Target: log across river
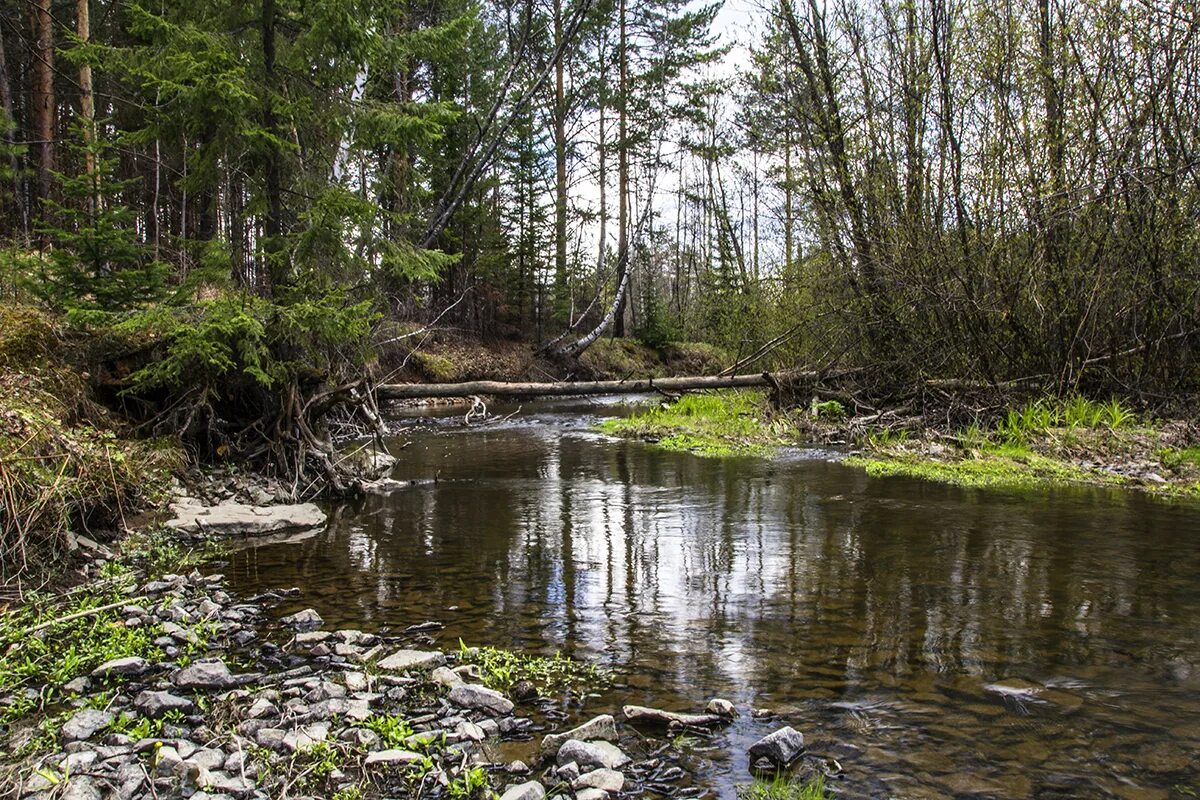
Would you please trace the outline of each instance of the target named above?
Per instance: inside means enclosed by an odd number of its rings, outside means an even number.
[[[426,384],[422,383],[384,384],[377,386],[378,398],[388,400],[451,397],[469,397],[477,395],[488,395],[500,397],[544,397],[643,393],[656,391],[673,392],[693,390],[771,386],[817,380],[819,373],[791,371],[776,373],[757,373],[736,375],[700,376],[591,381],[537,382],[509,382],[485,380],[456,383]]]

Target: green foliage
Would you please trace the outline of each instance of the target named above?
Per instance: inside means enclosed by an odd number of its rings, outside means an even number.
[[[999,440],[1015,444],[1025,444],[1033,437],[1061,427],[1069,429],[1106,427],[1112,429],[1127,427],[1136,421],[1136,415],[1115,398],[1103,403],[1097,403],[1075,394],[1064,401],[1041,399],[1008,411],[996,427],[995,435]]]
[[[802,782],[786,774],[779,774],[768,780],[758,778],[750,785],[737,787],[737,800],[826,800],[831,796],[823,778],[818,777],[808,782]]]
[[[161,388],[179,391],[200,387],[218,387],[244,378],[267,389],[287,381],[298,374],[320,374],[341,359],[364,357],[367,337],[378,315],[370,301],[350,302],[342,291],[298,291],[296,301],[274,302],[248,293],[227,291],[212,299],[181,307],[161,306],[143,313],[121,317],[92,314],[78,320],[105,327],[108,334],[118,338],[139,340],[150,338],[161,342],[162,357],[129,375],[126,392],[143,392]]]
[[[557,695],[569,692],[578,695],[606,686],[612,680],[608,674],[594,665],[580,662],[557,653],[551,658],[490,647],[468,648],[460,641],[459,661],[463,663],[475,664],[480,667],[485,685],[500,692],[507,692],[519,681],[530,681],[540,695]]]
[[[3,710],[2,722],[10,722],[62,699],[62,685],[88,673],[106,660],[137,655],[152,661],[163,656],[153,642],[162,632],[160,626],[126,627],[120,620],[119,607],[67,620],[70,615],[99,608],[128,598],[128,586],[118,585],[69,599],[66,604],[32,594],[26,597],[26,606],[0,615],[0,694],[14,694],[14,703]],[[38,689],[32,697],[24,692],[29,689]]]
[[[448,788],[448,796],[453,800],[471,800],[482,797],[489,788],[487,773],[481,766],[470,766],[462,771],[450,784]]]
[[[1200,468],[1200,445],[1192,445],[1187,447],[1176,449],[1165,449],[1160,451],[1158,455],[1162,464],[1172,470],[1181,471],[1187,468]]]
[[[784,439],[780,426],[767,422],[765,396],[759,391],[720,391],[711,393],[687,394],[668,406],[657,406],[629,417],[606,420],[597,427],[604,432],[649,441],[660,447],[715,457],[761,454]]]
[[[843,405],[838,400],[830,400],[815,404],[816,416],[820,419],[836,422],[842,421],[846,419],[847,413]]]
[[[664,347],[672,341],[679,339],[681,332],[676,320],[671,316],[668,310],[660,301],[657,285],[652,282],[642,294],[642,308],[634,334],[637,340],[650,347],[657,349]]]
[[[405,740],[414,734],[413,729],[408,721],[401,716],[384,714],[373,714],[362,723],[363,727],[378,734],[385,749],[404,747]]]
[[[76,162],[90,164],[92,168],[77,175],[56,174],[61,201],[45,198],[45,217],[37,230],[55,243],[38,287],[45,299],[55,307],[119,311],[140,307],[161,297],[168,267],[154,258],[139,239],[134,211],[121,203],[121,197],[137,181],[116,178],[117,159],[110,154],[112,147],[106,138],[99,136],[97,125],[80,121],[65,144]]]
[[[1041,455],[1015,445],[1003,445],[977,457],[945,461],[929,459],[918,453],[890,452],[885,458],[851,457],[844,462],[849,465],[862,467],[873,477],[903,476],[974,488],[1030,488],[1056,484],[1093,483],[1120,485],[1124,481],[1117,476],[1093,473],[1060,460]]]

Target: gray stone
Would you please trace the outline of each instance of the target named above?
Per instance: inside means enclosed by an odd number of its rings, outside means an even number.
[[[317,612],[313,608],[309,608],[284,617],[279,621],[283,624],[299,632],[310,632],[320,628],[323,624],[323,620]]]
[[[155,769],[158,775],[167,776],[174,776],[183,774],[185,770],[183,759],[177,749],[173,746],[164,744],[155,751],[154,758]]]
[[[260,719],[266,717],[273,717],[278,715],[278,710],[272,702],[266,698],[260,697],[251,705],[247,712],[247,716],[251,719]]]
[[[350,728],[339,734],[339,739],[367,750],[375,749],[379,744],[381,740],[380,735],[371,730],[362,728]]]
[[[221,771],[209,771],[204,777],[205,788],[223,794],[242,795],[253,791],[255,787],[252,781],[239,775],[231,775]],[[193,795],[191,800],[195,800],[197,795]]]
[[[190,533],[205,533],[221,535],[254,535],[289,529],[314,528],[324,525],[327,516],[315,505],[310,503],[287,505],[256,506],[233,502],[224,502],[218,505],[209,507],[189,504],[172,504],[171,510],[177,515],[166,523],[168,527]]]
[[[600,789],[610,793],[617,793],[621,791],[624,785],[624,776],[621,772],[611,769],[601,768],[581,775],[571,783],[576,790],[588,788]]]
[[[95,782],[83,776],[69,778],[59,800],[101,800],[102,794]]]
[[[170,711],[178,711],[186,713],[192,709],[194,703],[190,699],[178,696],[166,691],[155,691],[147,690],[139,693],[134,701],[134,707],[140,712],[151,717],[159,717]]]
[[[618,769],[631,761],[629,757],[620,750],[617,746],[605,741],[586,742],[577,740],[569,740],[560,747],[557,754],[557,763],[564,764],[573,761],[582,768],[597,768]]]
[[[573,761],[569,761],[558,767],[555,772],[556,776],[561,780],[571,782],[578,778],[581,772],[578,764]]]
[[[785,767],[792,763],[804,750],[804,736],[789,726],[785,726],[764,737],[749,748],[749,756],[752,763],[757,762],[764,759],[777,767]]]
[[[115,718],[111,712],[94,709],[84,709],[75,713],[63,726],[60,732],[60,736],[64,742],[79,741],[91,738],[95,733],[111,724]]]
[[[284,749],[284,740],[287,732],[279,728],[263,728],[254,733],[254,739],[259,746],[269,749],[278,751]]]
[[[423,760],[423,756],[416,752],[398,749],[388,749],[390,750],[375,751],[368,754],[364,762],[364,767],[383,766],[404,766]]]
[[[195,662],[176,673],[173,680],[176,685],[182,688],[211,689],[227,688],[237,685],[238,681],[231,673],[228,667],[223,661],[217,660]]]
[[[91,677],[124,676],[137,675],[146,671],[150,664],[143,658],[134,656],[123,658],[113,659],[98,666],[90,673]]]
[[[315,631],[303,631],[296,634],[295,641],[298,645],[311,646],[322,643],[333,635],[326,631]]]
[[[222,751],[210,748],[201,747],[187,757],[185,761],[201,769],[210,771],[219,769],[223,766],[226,756]]]
[[[283,742],[284,747],[293,752],[300,752],[310,749],[327,738],[329,729],[328,725],[323,723],[314,723],[292,731],[285,735]]]
[[[422,670],[428,670],[444,664],[445,658],[442,653],[431,651],[421,651],[402,649],[379,661],[376,666],[380,669],[389,671]]]
[[[69,694],[83,694],[90,690],[91,684],[90,678],[85,677],[80,677],[64,684],[63,688]]]
[[[463,684],[452,689],[449,694],[449,702],[461,707],[496,714],[507,714],[512,712],[514,705],[510,700],[500,693],[482,686],[471,684]]]
[[[608,797],[608,793],[601,789],[593,788],[584,788],[575,792],[575,800],[606,800]]]
[[[431,680],[436,683],[451,689],[466,682],[457,673],[445,666],[434,669],[430,676]]]
[[[344,673],[343,678],[346,689],[352,692],[364,692],[369,688],[370,684],[369,676],[362,672],[352,671]]]
[[[559,747],[567,741],[573,739],[584,741],[606,740],[614,742],[618,740],[615,720],[611,715],[606,714],[595,717],[571,730],[561,733],[554,733],[546,735],[542,741],[541,750],[543,754],[556,753]]]
[[[706,706],[706,712],[728,718],[734,718],[740,716],[733,703],[725,699],[719,698],[712,698]]]
[[[509,787],[501,796],[499,800],[542,800],[545,796],[545,790],[541,783],[537,781],[530,781]]]
[[[455,734],[460,741],[472,741],[477,742],[482,741],[487,737],[481,727],[469,721],[461,721],[455,728]]]

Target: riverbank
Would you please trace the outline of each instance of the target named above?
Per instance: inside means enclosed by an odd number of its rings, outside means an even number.
[[[560,657],[544,658],[485,647],[438,648],[439,623],[418,620],[397,635],[326,629],[320,616],[310,608],[278,619],[271,606],[303,590],[285,587],[243,599],[228,592],[222,575],[198,570],[220,556],[221,543],[153,528],[110,548],[90,547],[84,588],[30,597],[26,606],[0,615],[0,710],[2,789],[7,796],[33,799],[276,797],[370,798],[392,796],[537,800],[549,794],[592,800],[647,790],[686,798],[704,792],[690,778],[686,732],[712,732],[748,710],[718,699],[693,715],[629,706],[605,714],[591,705],[611,678],[591,665]],[[771,771],[806,761],[803,737],[780,720],[776,731],[751,748],[750,757]],[[825,796],[819,785],[775,780],[753,782],[746,776],[747,791],[756,797]]]
[[[1096,403],[1077,396],[1066,400],[1044,399],[1021,404],[993,417],[993,422],[978,422],[961,429],[947,429],[929,416],[900,428],[877,423],[882,414],[850,418],[841,402],[829,401],[790,411],[772,409],[764,393],[734,391],[684,396],[674,403],[661,402],[629,417],[605,421],[598,429],[609,434],[641,440],[656,446],[708,456],[767,455],[777,447],[838,443],[852,448],[844,463],[862,468],[874,477],[905,476],[969,487],[1023,488],[1053,485],[1087,485],[1134,488],[1162,496],[1200,498],[1200,432],[1185,420],[1144,419],[1118,402]]]

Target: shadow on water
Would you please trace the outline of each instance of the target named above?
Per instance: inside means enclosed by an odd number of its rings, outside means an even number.
[[[623,686],[601,699],[605,712],[626,701],[690,711],[715,696],[791,714],[816,754],[837,758],[847,774],[837,785],[850,797],[1193,797],[1200,789],[1200,509],[1124,492],[1079,489],[1024,493],[970,491],[903,479],[876,480],[813,453],[793,452],[776,459],[702,459],[590,434],[596,405],[561,403],[528,407],[501,425],[464,429],[459,418],[407,428],[396,479],[438,477],[440,482],[332,507],[327,531],[297,544],[263,546],[237,553],[228,574],[243,593],[296,584],[305,592],[281,613],[312,604],[330,624],[376,630],[435,620],[446,623],[439,645],[490,644],[597,660],[616,670]],[[708,753],[707,778],[726,796],[747,777],[744,749],[773,725],[744,717]]]

